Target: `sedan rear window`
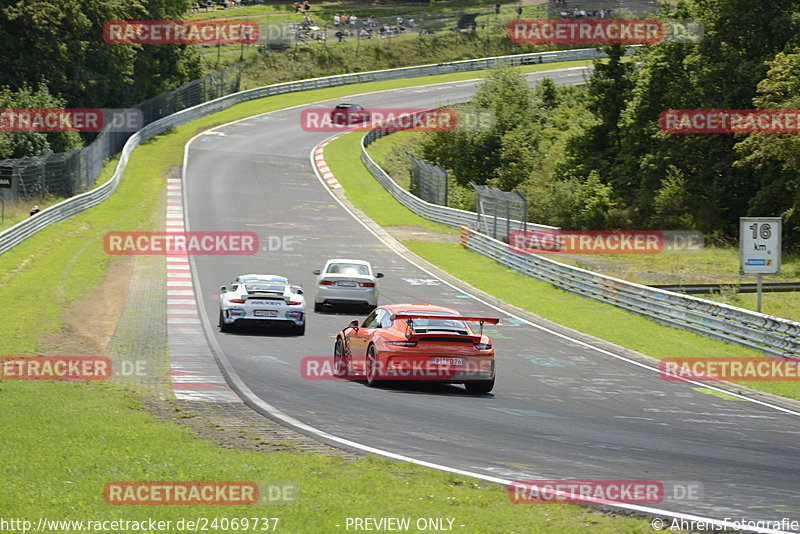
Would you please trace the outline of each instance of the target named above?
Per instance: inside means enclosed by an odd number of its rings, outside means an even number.
[[[340,263],[335,263],[328,266],[326,273],[332,274],[355,275],[370,275],[368,265],[362,264]]]

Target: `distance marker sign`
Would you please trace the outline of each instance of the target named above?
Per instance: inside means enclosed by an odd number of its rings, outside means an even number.
[[[782,221],[780,217],[740,217],[740,274],[779,274],[781,262],[781,245]]]

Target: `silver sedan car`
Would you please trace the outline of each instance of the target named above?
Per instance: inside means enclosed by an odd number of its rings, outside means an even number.
[[[383,274],[374,272],[371,265],[368,261],[352,259],[329,259],[322,270],[314,270],[313,273],[317,275],[317,291],[315,299],[315,311],[320,313],[325,305],[361,305],[373,308],[377,306],[379,292],[377,279],[382,278]]]

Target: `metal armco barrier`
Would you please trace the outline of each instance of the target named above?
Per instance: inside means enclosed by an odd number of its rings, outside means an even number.
[[[506,266],[532,277],[552,284],[567,291],[596,299],[649,317],[664,324],[730,343],[744,346],[775,357],[800,358],[800,323],[690,296],[649,287],[614,278],[557,262],[538,255],[532,255],[466,227],[462,227],[462,243],[466,248],[480,253]]]
[[[585,60],[605,57],[604,53],[595,48],[514,55],[418,66],[341,75],[276,84],[231,94],[183,110],[152,122],[131,136],[123,146],[122,155],[111,179],[95,189],[68,199],[44,210],[38,214],[15,225],[0,234],[0,254],[4,253],[37,232],[53,223],[63,221],[105,200],[116,188],[131,152],[140,143],[171,128],[244,102],[269,96],[351,84],[489,69],[500,66],[515,66],[576,60]],[[636,46],[628,48],[628,53],[632,53]]]

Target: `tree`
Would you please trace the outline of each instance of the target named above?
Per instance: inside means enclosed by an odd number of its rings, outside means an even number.
[[[449,169],[459,184],[466,185],[471,181],[480,184],[491,184],[511,191],[530,176],[532,162],[535,158],[539,136],[538,128],[543,116],[540,101],[523,77],[508,67],[494,70],[479,87],[472,102],[459,111],[462,119],[468,113],[492,116],[491,124],[481,128],[457,128],[453,131],[424,136],[421,150],[422,157]],[[474,125],[478,121],[469,121],[466,123]]]
[[[74,132],[43,133],[31,132],[0,132],[0,160],[42,155],[57,152],[63,152],[82,147],[83,143],[79,134]],[[60,108],[65,107],[63,101],[50,95],[46,87],[42,84],[35,90],[25,86],[15,92],[7,87],[0,87],[0,109]]]
[[[781,215],[784,221],[784,240],[789,248],[800,253],[800,141],[795,133],[780,134],[751,134],[735,146],[737,152],[742,156],[737,166],[752,169],[752,175],[757,183],[757,193],[749,200],[747,215],[758,216]],[[777,55],[774,60],[768,63],[769,69],[768,76],[758,84],[758,95],[753,101],[758,108],[767,109],[775,108],[800,109],[800,47],[794,46],[788,51]]]
[[[180,19],[189,6],[189,0],[94,0],[90,2],[79,0],[18,0],[0,8],[0,65],[0,84],[16,89],[27,83],[46,84],[51,94],[63,99],[68,107],[119,107],[128,106],[182,84],[200,75],[199,55],[193,48],[182,45],[123,45],[106,43],[101,35],[104,22],[115,20]]]

